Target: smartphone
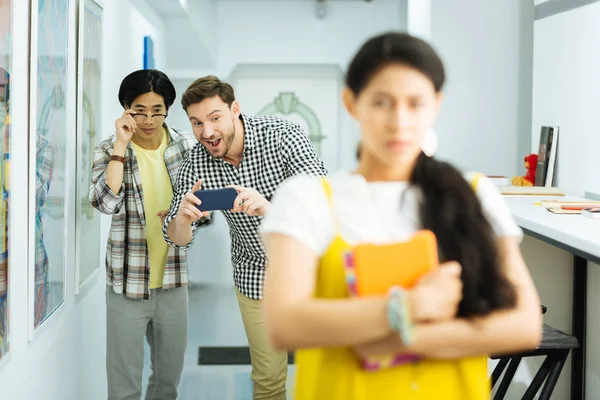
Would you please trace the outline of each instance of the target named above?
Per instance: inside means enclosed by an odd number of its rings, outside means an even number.
[[[596,219],[600,219],[600,207],[595,207],[593,208],[587,208],[582,210],[582,214],[581,215],[588,218]]]
[[[221,188],[223,189],[205,190],[201,190],[194,192],[194,195],[203,202],[197,208],[202,211],[228,210],[233,209],[234,201],[238,194],[234,188]]]

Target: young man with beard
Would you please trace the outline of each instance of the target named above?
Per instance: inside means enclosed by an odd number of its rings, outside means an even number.
[[[266,265],[266,256],[258,234],[258,229],[263,216],[269,209],[271,197],[282,182],[289,177],[300,174],[323,176],[327,174],[323,163],[316,153],[308,137],[298,125],[274,116],[250,116],[242,113],[231,86],[214,76],[208,76],[194,81],[182,96],[182,103],[191,123],[194,135],[202,145],[194,147],[181,167],[170,211],[163,225],[164,238],[172,245],[187,248],[193,239],[194,233],[199,224],[208,214],[199,211],[196,206],[200,201],[193,193],[200,189],[217,189],[232,185],[238,192],[233,209],[222,211],[229,225],[232,244],[231,249],[237,298],[249,344],[252,366],[251,378],[254,383],[254,399],[286,400],[287,353],[273,351],[267,339],[262,312],[263,281]]]

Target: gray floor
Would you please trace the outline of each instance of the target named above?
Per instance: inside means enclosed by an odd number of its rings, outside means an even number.
[[[242,323],[233,286],[191,284],[189,291],[190,300],[188,340],[184,369],[180,386],[180,400],[252,400],[252,388],[249,376],[251,369],[249,365],[231,366],[198,366],[198,347],[203,346],[248,346]],[[288,399],[293,392],[294,376],[294,367],[290,366],[288,374]],[[144,387],[150,373],[149,349],[146,345],[146,359],[144,373]]]

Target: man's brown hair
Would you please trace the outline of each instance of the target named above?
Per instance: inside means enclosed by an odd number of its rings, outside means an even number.
[[[181,102],[182,106],[186,112],[188,107],[193,104],[199,103],[208,98],[217,96],[230,107],[235,99],[234,89],[227,83],[222,81],[217,77],[213,75],[209,75],[195,80],[185,91],[182,96]]]

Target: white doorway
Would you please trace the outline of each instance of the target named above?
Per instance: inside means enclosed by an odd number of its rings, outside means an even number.
[[[343,85],[341,68],[333,65],[257,65],[241,64],[234,69],[228,80],[233,86],[242,111],[251,115],[276,115],[300,125],[311,139],[317,152],[330,172],[339,169],[341,164],[340,132],[342,107],[340,95]]]

